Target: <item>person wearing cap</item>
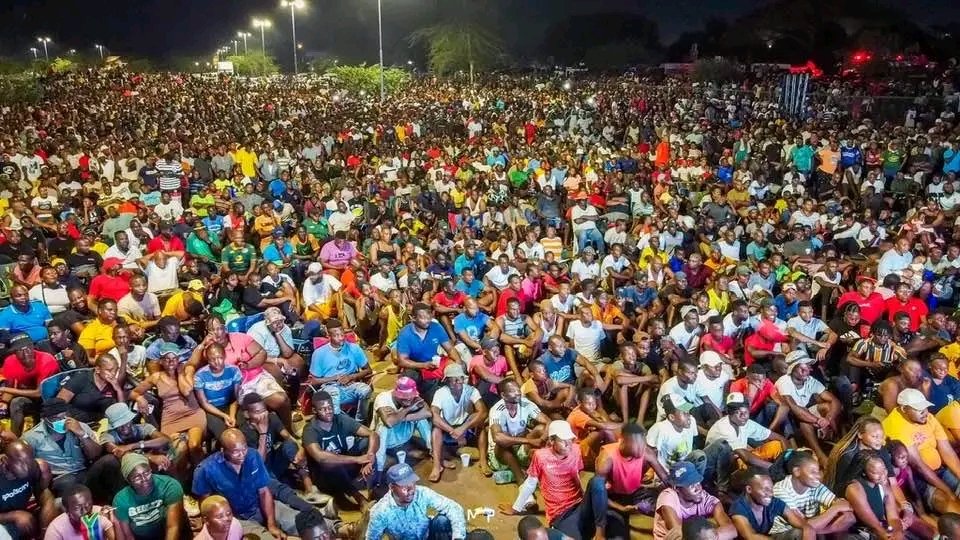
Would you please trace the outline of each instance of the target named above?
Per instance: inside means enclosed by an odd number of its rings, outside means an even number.
[[[100,436],[99,441],[105,452],[105,456],[109,455],[116,459],[116,465],[119,469],[121,458],[129,453],[134,452],[146,455],[154,471],[171,471],[173,464],[169,457],[172,444],[171,439],[149,423],[135,422],[137,416],[126,403],[114,403],[105,410],[105,418],[107,422],[106,429]]]
[[[809,356],[805,351],[797,350],[790,352],[785,358],[787,372],[776,380],[775,386],[781,400],[789,409],[791,420],[808,446],[813,449],[818,459],[823,463],[827,463],[827,456],[822,448],[821,441],[837,434],[837,423],[843,408],[839,400],[819,381],[811,375],[812,367],[817,361]]]
[[[737,531],[719,500],[702,488],[703,475],[694,464],[688,461],[678,461],[669,470],[669,486],[660,493],[656,501],[653,528],[653,539],[660,540],[676,537],[683,523],[698,517],[713,519],[718,527],[718,538],[722,540],[731,540],[737,537]]]
[[[426,401],[422,398],[414,379],[400,375],[391,391],[384,391],[377,395],[372,406],[373,419],[372,428],[378,433],[381,443],[377,453],[376,465],[378,471],[383,471],[387,463],[388,450],[399,451],[413,445],[414,434],[418,434],[421,440],[419,445],[430,451],[432,447],[432,412]]]
[[[800,301],[797,295],[797,288],[795,283],[787,282],[782,285],[780,294],[774,297],[773,301],[777,309],[777,316],[784,320],[789,319],[798,315]]]
[[[417,485],[419,478],[411,467],[405,463],[399,463],[391,467],[386,473],[390,491],[370,507],[368,524],[365,536],[366,540],[378,540],[385,537],[397,540],[439,540],[443,539],[466,540],[466,518],[463,508],[456,502],[424,486]]]
[[[368,383],[373,374],[361,345],[346,339],[346,333],[342,323],[336,319],[329,319],[326,326],[329,342],[314,350],[310,362],[308,383],[332,396],[335,412],[344,413],[344,405],[354,410],[354,417],[360,420],[366,419],[368,415],[369,398],[373,389]]]
[[[207,287],[201,279],[193,279],[186,283],[185,290],[180,289],[175,290],[171,296],[167,299],[161,312],[161,318],[171,316],[177,319],[180,323],[185,323],[197,320],[204,313],[205,307],[204,303],[205,293]]]
[[[546,520],[549,526],[576,538],[590,538],[603,537],[606,517],[606,508],[594,507],[595,501],[585,495],[578,475],[584,468],[583,460],[570,424],[562,420],[553,420],[547,428],[547,445],[534,451],[527,472],[526,480],[521,484],[516,498],[512,505],[500,503],[499,511],[506,515],[521,515],[526,514],[538,485],[545,503]]]
[[[17,437],[22,433],[24,421],[28,410],[34,415],[39,409],[41,395],[39,387],[41,382],[59,371],[59,365],[56,358],[50,353],[36,349],[32,340],[26,333],[15,334],[10,340],[8,347],[10,354],[5,357],[0,368],[0,408],[7,410],[11,421],[10,428]]]
[[[759,535],[769,536],[775,520],[780,518],[792,527],[774,538],[800,538],[806,540],[812,540],[817,537],[814,529],[808,524],[802,513],[792,508],[788,508],[784,501],[772,495],[773,483],[769,474],[761,468],[749,468],[744,474],[744,493],[732,502],[730,506],[731,520],[742,538],[753,538]]]
[[[461,364],[451,363],[444,368],[444,384],[435,392],[431,405],[433,428],[432,434],[433,460],[433,468],[429,477],[430,482],[438,482],[444,468],[454,468],[461,449],[472,439],[477,440],[477,447],[481,450],[479,459],[481,471],[489,471],[484,450],[487,446],[486,434],[482,427],[487,419],[487,409],[477,388],[466,383],[466,374]],[[448,445],[454,449],[454,458],[448,461],[444,459],[444,450]]]
[[[182,532],[188,531],[187,514],[184,507],[184,493],[179,481],[169,476],[152,473],[150,461],[141,453],[131,452],[124,455],[120,463],[120,475],[127,484],[112,498],[116,517],[125,538],[136,539],[164,538],[171,540],[179,538]]]
[[[750,419],[750,405],[743,393],[731,392],[726,397],[726,414],[710,426],[705,439],[706,448],[716,444],[725,445],[733,455],[730,460],[721,460],[717,472],[717,485],[725,485],[729,475],[738,467],[752,467],[768,470],[775,460],[782,455],[787,446],[787,441],[783,436]],[[712,454],[707,448],[704,453]]]
[[[304,280],[302,288],[302,295],[304,310],[304,318],[308,321],[323,321],[335,316],[341,315],[343,292],[343,283],[331,273],[325,272],[321,262],[312,262],[306,267]]]

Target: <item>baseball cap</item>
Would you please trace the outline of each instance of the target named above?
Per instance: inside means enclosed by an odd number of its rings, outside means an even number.
[[[563,420],[555,420],[550,422],[548,429],[548,437],[556,437],[563,440],[572,440],[576,438],[569,423]]]
[[[743,393],[739,392],[730,392],[727,397],[725,403],[728,409],[732,409],[736,408],[745,407],[749,405]]]
[[[308,265],[306,272],[308,274],[317,274],[322,273],[323,269],[322,264],[318,262],[313,262]]]
[[[34,346],[34,341],[28,336],[30,335],[24,333],[20,333],[15,335],[10,339],[9,344],[9,348],[14,351],[18,350],[22,348],[30,347]]]
[[[723,364],[723,360],[717,352],[708,350],[701,353],[700,358],[700,364],[715,367]]]
[[[420,480],[410,465],[403,463],[399,463],[390,467],[387,472],[388,481],[392,484],[407,486],[414,485]]]
[[[465,373],[461,365],[455,362],[450,363],[444,368],[443,375],[444,378],[461,378],[465,377]]]
[[[173,343],[165,342],[159,347],[159,352],[161,357],[167,354],[171,354],[180,355],[180,347]]]
[[[671,393],[666,395],[663,399],[663,406],[665,414],[670,414],[676,411],[689,413],[693,409],[693,405],[687,401],[680,395]]]
[[[123,264],[123,259],[112,257],[105,260],[102,265],[102,271],[108,271]]]
[[[490,349],[495,347],[499,344],[497,339],[492,337],[485,337],[480,341],[480,345],[481,349]]]
[[[682,271],[674,273],[674,276],[675,280],[680,281],[682,280],[685,281],[687,280],[687,275],[683,272]]]
[[[202,281],[198,279],[194,279],[189,281],[187,285],[187,289],[193,291],[200,291],[204,290],[204,285]]]
[[[782,286],[782,291],[792,290],[796,292],[797,288],[796,284],[791,282],[787,282],[789,283],[784,283]]]
[[[905,407],[909,407],[918,410],[925,410],[933,405],[925,396],[921,391],[911,388],[907,388],[900,392],[897,397],[897,404]]]
[[[690,312],[696,312],[699,314],[697,307],[692,305],[687,305],[680,308],[680,312],[681,318],[686,318]]]
[[[393,392],[394,396],[401,399],[411,399],[419,396],[419,394],[415,381],[408,377],[399,377],[396,382]]]
[[[674,487],[688,487],[700,483],[703,479],[703,475],[699,472],[694,464],[688,461],[679,461],[670,468],[670,478],[671,482]]]

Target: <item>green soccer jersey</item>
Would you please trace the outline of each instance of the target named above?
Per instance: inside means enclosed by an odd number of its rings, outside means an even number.
[[[234,272],[242,273],[246,273],[250,268],[254,259],[255,253],[254,248],[247,244],[240,248],[236,248],[232,243],[221,251],[221,262],[227,264],[229,269]]]
[[[183,498],[183,490],[178,481],[168,476],[153,474],[154,489],[150,493],[144,496],[140,496],[129,486],[125,487],[115,495],[113,502],[116,512],[116,516],[119,521],[128,523],[135,538],[163,538],[167,526],[166,521],[167,508],[172,504],[180,503]]]

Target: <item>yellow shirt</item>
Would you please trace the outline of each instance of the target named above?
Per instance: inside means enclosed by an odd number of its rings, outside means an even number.
[[[246,176],[252,178],[256,178],[256,164],[257,158],[255,153],[247,151],[244,147],[237,150],[235,157],[236,162],[240,164],[242,173]]]
[[[645,270],[649,264],[649,261],[656,257],[660,259],[665,266],[668,260],[666,252],[662,251],[663,250],[654,253],[653,249],[648,246],[641,251],[638,263],[637,265],[640,270]]]
[[[726,313],[729,307],[730,300],[728,292],[724,291],[718,294],[714,289],[708,289],[707,292],[709,300],[709,308],[722,315]]]
[[[947,358],[948,362],[948,373],[953,376],[956,377],[960,376],[960,343],[954,342],[940,348],[939,352]]]
[[[116,322],[112,325],[106,325],[96,318],[83,329],[78,338],[78,344],[88,351],[94,351],[94,358],[106,353],[115,347],[112,335]]]
[[[198,293],[191,291],[178,291],[168,299],[160,316],[172,316],[181,321],[189,320],[190,316],[186,311],[185,305],[185,301],[188,295],[193,297],[198,302],[202,302],[202,296]]]
[[[456,209],[458,209],[462,207],[467,195],[465,191],[461,190],[459,187],[453,187],[449,192],[452,201]]]
[[[882,422],[884,432],[889,439],[898,440],[908,447],[912,446],[916,448],[920,457],[926,465],[935,471],[939,470],[943,463],[937,447],[937,441],[948,441],[947,434],[939,422],[932,414],[928,415],[926,424],[918,424],[910,423],[902,414],[899,409],[895,409]]]

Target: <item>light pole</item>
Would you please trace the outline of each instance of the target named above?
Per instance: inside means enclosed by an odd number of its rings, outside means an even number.
[[[385,99],[385,82],[383,48],[382,17],[382,0],[377,0],[378,27],[379,47],[379,60],[380,82],[380,102],[382,106]]]
[[[32,47],[29,49],[33,54],[34,60],[38,60],[38,50],[36,47]]]
[[[295,11],[304,7],[305,4],[303,0],[281,0],[281,6],[290,8],[292,32],[293,50],[293,57],[295,74],[298,74],[297,42],[296,35],[296,26]]]
[[[104,46],[99,44],[95,44],[94,47],[98,50],[100,57],[101,60],[103,60],[103,54]]]
[[[260,29],[261,37],[261,50],[263,56],[265,56],[265,28],[268,28],[272,26],[272,22],[267,19],[253,19],[253,26]]]
[[[234,56],[238,56],[239,55],[238,50],[238,41],[237,39],[233,39],[232,42],[233,42],[234,50]]]
[[[243,39],[244,49],[244,55],[248,54],[247,39],[247,38],[252,35],[248,32],[242,31],[237,32],[237,36]]]
[[[49,62],[48,47],[48,43],[51,42],[51,38],[47,37],[37,37],[37,41],[43,44],[43,48],[45,56],[45,60]]]

